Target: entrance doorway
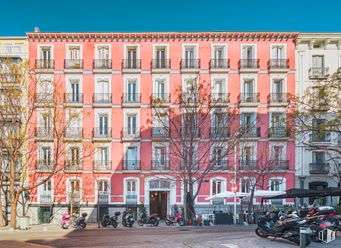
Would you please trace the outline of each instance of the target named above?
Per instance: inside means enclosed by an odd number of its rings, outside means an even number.
[[[158,214],[158,215],[161,219],[165,219],[165,218],[167,214],[168,197],[169,195],[167,191],[150,191],[150,214]]]
[[[39,210],[39,223],[41,224],[46,223],[50,223],[51,218],[52,214],[52,207],[40,207]]]
[[[328,183],[326,182],[313,182],[309,183],[309,189],[314,190],[323,190],[328,187]],[[319,199],[319,204],[323,206],[326,205],[326,197],[310,197],[309,200],[309,204],[313,204],[316,199]]]

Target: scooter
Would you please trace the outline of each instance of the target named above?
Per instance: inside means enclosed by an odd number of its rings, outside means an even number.
[[[132,227],[135,221],[133,217],[133,215],[129,209],[128,211],[124,211],[122,217],[122,225],[126,227]]]
[[[82,213],[82,215],[80,217],[76,218],[76,220],[72,223],[74,228],[77,230],[82,230],[86,228],[87,223],[86,221],[87,213]]]
[[[109,215],[104,215],[102,221],[101,220],[101,225],[104,227],[106,227],[110,225],[111,225],[115,228],[117,228],[118,224],[118,216],[122,213],[118,212],[116,212],[115,211],[114,216],[110,217]]]
[[[159,225],[159,221],[160,219],[157,214],[152,214],[152,215],[148,217],[145,212],[143,212],[140,214],[140,218],[137,222],[139,226],[143,226],[145,224],[150,224],[154,226],[158,226]]]
[[[62,216],[61,227],[64,229],[68,229],[71,223],[71,217],[68,213],[64,213]]]
[[[176,213],[175,216],[176,217],[170,217],[172,216],[168,215],[167,214],[165,222],[167,226],[174,225],[172,224],[177,224],[181,226],[184,226],[185,224],[185,222],[180,213]]]

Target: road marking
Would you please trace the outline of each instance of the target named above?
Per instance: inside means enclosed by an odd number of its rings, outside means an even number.
[[[226,247],[229,248],[238,248],[238,245],[232,244],[221,244],[221,245]]]

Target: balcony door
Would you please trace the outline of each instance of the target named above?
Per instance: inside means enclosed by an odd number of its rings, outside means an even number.
[[[156,68],[166,68],[166,49],[164,48],[158,48],[156,51]]]
[[[195,64],[194,65],[195,61],[194,63],[195,55],[195,48],[193,47],[186,47],[185,50],[185,68],[193,68]]]
[[[222,97],[223,93],[224,93],[223,80],[215,80],[215,93],[216,93],[218,98]]]
[[[71,98],[72,102],[79,102],[80,99],[79,98],[80,93],[79,90],[79,83],[77,82],[71,82]]]
[[[104,61],[102,62],[108,61],[110,57],[109,52],[109,48],[107,47],[99,47],[98,50],[98,56],[99,60]]]
[[[79,147],[71,147],[70,149],[71,161],[70,166],[78,166],[80,163],[80,151]]]
[[[276,112],[272,112],[271,115],[271,127],[275,129],[277,129],[285,126],[285,121],[284,114],[282,113]]]
[[[100,163],[99,161],[100,170],[101,169],[106,169],[108,165],[109,154],[109,150],[108,147],[103,147],[99,148]]]
[[[108,135],[108,116],[106,115],[100,115],[99,118],[99,135]]]
[[[224,68],[224,58],[225,60],[224,51],[224,47],[215,47],[214,50],[214,65],[213,63],[214,68]]]
[[[325,162],[325,153],[323,152],[312,152],[312,159],[313,163],[317,164],[318,165],[323,165]]]
[[[213,153],[213,157],[215,166],[219,167],[223,166],[223,148],[221,147],[214,147]]]
[[[248,80],[244,81],[244,91],[246,99],[247,102],[251,102],[253,100],[254,88],[254,81],[252,80]]]
[[[136,115],[128,115],[127,118],[127,134],[130,135],[136,135],[137,131],[137,119]]]
[[[313,56],[312,57],[312,62],[313,68],[324,68],[324,56],[319,55],[315,55]]]
[[[276,161],[278,161],[282,160],[283,152],[283,146],[274,146],[273,148],[272,155],[272,159]]]
[[[49,114],[45,113],[43,114],[42,115],[42,123],[44,130],[46,133],[47,136],[50,133],[51,129],[51,118]]]
[[[135,146],[130,146],[132,147],[128,147],[127,150],[126,158],[127,162],[126,166],[128,170],[132,170],[137,169],[137,147]]]
[[[246,60],[253,60],[255,56],[253,55],[255,55],[254,52],[254,47],[252,46],[244,46],[242,50],[242,58]]]
[[[48,169],[51,164],[51,148],[49,147],[42,147],[42,161],[44,167],[45,165]]]
[[[80,48],[78,47],[70,47],[69,50],[69,54],[70,60],[74,60],[76,61],[81,59],[80,52]]]
[[[137,94],[136,92],[137,86],[135,81],[129,81],[127,86],[128,88],[128,94],[127,98],[128,102],[137,102]]]
[[[272,49],[272,54],[271,52],[272,58],[272,59],[277,60],[281,60],[285,59],[284,47],[282,46],[273,46]]]
[[[76,179],[72,179],[74,180],[70,180],[70,190],[69,194],[70,200],[71,201],[75,202],[80,201],[80,180]]]
[[[166,166],[166,147],[160,146],[159,147],[155,147],[155,159],[157,163],[158,166],[163,168],[164,167]]]
[[[245,163],[247,166],[250,162],[251,161],[253,160],[253,147],[251,146],[245,146],[244,148],[243,146],[242,153],[242,157],[245,162]]]
[[[127,67],[130,68],[137,68],[137,49],[135,48],[128,48],[127,53],[127,64],[128,62]]]
[[[273,93],[278,94],[282,94],[284,91],[284,84],[282,79],[276,79],[278,80],[274,80],[273,83]]]
[[[41,49],[41,59],[45,61],[49,61],[50,60],[52,56],[51,55],[51,49],[49,47],[45,47]]]
[[[97,81],[98,93],[97,101],[105,103],[110,102],[109,91],[109,82],[105,80]]]
[[[253,113],[242,113],[242,126],[245,130],[246,131],[250,131],[250,129],[252,129],[255,125],[255,118]]]
[[[126,204],[136,204],[137,200],[137,194],[138,196],[137,187],[137,180],[131,179],[126,181]]]
[[[41,185],[40,190],[40,202],[43,203],[49,203],[53,202],[53,196],[52,185],[52,181],[50,180],[48,180]]]

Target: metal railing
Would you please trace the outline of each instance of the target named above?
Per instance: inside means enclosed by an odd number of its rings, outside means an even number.
[[[169,168],[169,160],[164,160],[158,159],[160,160],[152,160],[152,170],[168,170]]]
[[[112,102],[112,94],[110,93],[94,93],[93,96],[93,101],[94,103],[105,104],[111,104]]]
[[[285,93],[270,93],[269,97],[270,103],[287,103],[288,101],[287,94]]]
[[[67,127],[65,131],[65,138],[83,138],[83,128],[79,127]]]
[[[240,134],[242,138],[255,138],[260,137],[260,133],[261,129],[260,127],[249,126],[251,127],[246,126],[242,126],[240,129]]]
[[[53,196],[50,194],[41,194],[39,195],[40,201],[40,203],[52,203],[53,201]]]
[[[200,69],[200,59],[182,59],[180,64],[180,68],[183,69]]]
[[[55,61],[52,59],[36,59],[35,62],[35,68],[38,69],[54,69],[55,67]]]
[[[70,192],[68,193],[69,199],[69,201],[71,201],[75,203],[79,203],[81,200],[81,196],[80,192],[76,191],[74,192]]]
[[[228,69],[229,67],[230,60],[228,59],[211,59],[210,62],[209,67],[210,65],[210,69]]]
[[[309,164],[310,170],[310,174],[328,174],[330,169],[329,164],[327,163],[311,163]]]
[[[54,94],[52,93],[36,93],[35,96],[35,102],[38,103],[53,103],[54,101]]]
[[[137,195],[135,194],[127,194],[129,195],[125,195],[126,200],[126,204],[129,205],[136,205],[137,203]]]
[[[192,104],[200,103],[199,102],[199,93],[195,92],[185,92],[183,93],[182,94],[182,99],[183,103]]]
[[[110,193],[108,192],[101,191],[97,193],[99,194],[98,197],[98,203],[101,204],[108,204],[109,202]]]
[[[288,170],[289,168],[289,160],[284,160],[272,159],[274,160],[269,160],[269,165],[270,169],[275,170]]]
[[[64,68],[67,69],[83,69],[83,60],[81,59],[65,59],[64,62]]]
[[[240,96],[240,102],[243,103],[258,103],[259,101],[259,93],[241,93]]]
[[[82,162],[79,160],[67,160],[65,161],[64,170],[67,171],[78,171],[82,170],[83,166],[82,167]]]
[[[153,93],[152,96],[152,103],[157,104],[165,103],[169,103],[170,101],[170,94],[166,93]]]
[[[313,67],[309,69],[309,77],[312,79],[320,79],[327,78],[329,76],[328,71],[329,73],[329,68],[325,67]]]
[[[211,101],[214,103],[228,103],[229,101],[229,95],[231,94],[227,93],[212,93],[211,96]]]
[[[104,171],[111,170],[111,164],[112,164],[110,160],[95,160],[94,163],[94,169],[98,171]]]
[[[281,127],[270,127],[268,130],[269,137],[274,138],[289,137],[290,135],[289,130],[287,128]]]
[[[141,101],[141,94],[139,93],[124,93],[123,96],[123,103],[140,103]]]
[[[51,160],[41,159],[43,160],[37,160],[36,165],[36,170],[43,171],[52,171],[54,167],[54,162]]]
[[[83,103],[83,94],[81,93],[65,93],[65,103]]]
[[[269,64],[269,69],[288,69],[289,67],[289,59],[270,59]]]
[[[151,65],[152,69],[170,69],[171,67],[171,60],[169,59],[153,59]]]
[[[141,69],[141,60],[139,59],[124,59],[122,62],[122,69]]]
[[[136,127],[124,127],[122,131],[123,137],[128,138],[139,138],[140,136],[140,128]]]
[[[95,127],[93,130],[93,137],[96,138],[111,138],[112,136],[112,129],[108,127],[106,128]]]
[[[123,160],[123,170],[140,170],[140,160],[133,160],[129,159],[127,160]]]
[[[258,69],[259,67],[259,59],[241,59],[239,63],[240,69]]]
[[[165,138],[169,137],[169,130],[166,129],[168,128],[162,127],[152,127],[152,137],[155,138]]]
[[[194,137],[197,138],[201,137],[201,132],[199,127],[188,127],[186,128],[182,127],[181,130],[181,134],[183,138],[190,138]]]
[[[35,136],[39,138],[53,138],[54,134],[54,131],[52,127],[39,127],[35,128]]]
[[[111,69],[112,67],[112,60],[110,59],[94,59],[93,62],[93,68],[96,69]]]
[[[257,160],[251,160],[245,159],[247,160],[240,160],[240,169],[243,170],[253,170],[257,169]]]
[[[219,139],[221,138],[225,138],[229,137],[229,129],[226,127],[221,127],[217,126],[219,127],[211,127],[210,130],[210,137],[213,138]]]
[[[229,161],[227,159],[223,158],[224,159],[218,159],[214,160],[213,164],[211,168],[213,169],[211,170],[228,170],[229,166],[227,165],[229,165]]]
[[[311,142],[331,142],[331,136],[329,132],[324,132],[318,131],[314,132],[313,130],[311,137]]]

